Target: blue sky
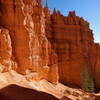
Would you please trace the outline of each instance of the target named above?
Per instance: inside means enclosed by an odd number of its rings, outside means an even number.
[[[63,15],[67,16],[69,11],[71,11],[75,10],[77,15],[77,16],[81,16],[82,17],[90,23],[90,27],[93,31],[95,40],[95,42],[99,42],[100,44],[100,0],[48,0],[50,10],[51,10],[52,12],[53,8],[57,8],[57,10],[60,10]],[[46,0],[43,0],[43,5],[45,5]]]

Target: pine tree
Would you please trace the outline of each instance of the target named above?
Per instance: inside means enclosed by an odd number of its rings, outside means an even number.
[[[86,64],[83,68],[82,73],[82,89],[87,92],[94,92],[95,90],[94,86],[94,82],[92,72],[90,72]]]

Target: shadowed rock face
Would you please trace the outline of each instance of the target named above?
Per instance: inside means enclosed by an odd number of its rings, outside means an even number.
[[[98,52],[100,52],[100,45],[95,43],[94,42],[93,33],[91,29],[89,27],[89,23],[82,18],[77,16],[76,15],[74,11],[73,12],[69,12],[68,16],[64,16],[59,12],[61,11],[56,11],[56,9],[54,9],[54,11],[52,15],[49,14],[49,11],[47,7],[45,9],[46,19],[47,17],[46,25],[46,29],[47,35],[56,52],[58,56],[58,62],[60,82],[61,82],[68,85],[73,86],[77,86],[81,87],[82,76],[82,72],[84,68],[84,66],[87,66],[91,73],[92,72],[93,74],[95,79],[97,80],[97,74],[94,74],[98,72],[98,68],[100,71],[100,66],[99,64],[100,60],[99,58],[100,56]],[[100,84],[100,80],[99,82],[98,84]],[[99,85],[98,86],[99,89]]]
[[[72,100],[66,97],[64,97],[60,100]]]
[[[3,95],[5,94],[0,93],[0,100],[13,100],[7,96]]]
[[[15,85],[12,85],[8,86],[0,90],[0,100],[59,100],[53,96],[49,94],[37,91],[30,89],[25,88]]]
[[[100,96],[96,96],[94,100],[100,100]]]

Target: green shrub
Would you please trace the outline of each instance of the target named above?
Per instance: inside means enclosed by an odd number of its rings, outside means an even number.
[[[96,74],[96,83],[100,83],[100,70],[98,70]]]
[[[93,75],[91,71],[90,73],[90,71],[87,66],[88,65],[85,65],[82,70],[82,89],[87,92],[94,92],[95,91],[94,84]]]

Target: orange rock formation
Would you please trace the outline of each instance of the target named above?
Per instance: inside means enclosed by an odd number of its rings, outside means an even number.
[[[0,10],[1,14],[0,19],[0,26],[7,29],[5,35],[9,36],[10,39],[8,40],[8,38],[1,36],[0,37],[1,41],[0,42],[2,45],[1,44],[1,48],[3,52],[0,52],[0,54],[1,58],[3,54],[3,58],[2,59],[6,56],[8,60],[10,59],[16,61],[17,65],[17,69],[16,67],[14,67],[17,72],[24,74],[29,74],[33,72],[38,72],[34,75],[36,75],[35,79],[38,80],[44,78],[54,83],[57,83],[58,78],[58,74],[57,59],[55,52],[53,51],[49,42],[46,37],[45,26],[44,14],[43,9],[41,4],[41,0],[33,0],[35,1],[29,0],[14,0],[16,1],[10,0],[0,0]],[[5,55],[9,52],[8,51],[10,51],[10,57]],[[2,44],[2,42],[3,41],[7,41],[9,42],[7,43]],[[8,48],[10,45],[11,50]],[[5,47],[3,46],[8,45]],[[1,60],[1,62],[2,65],[2,61]],[[9,29],[9,34],[8,32]],[[6,52],[7,50],[7,53],[4,52]],[[5,40],[6,38],[7,40]],[[2,32],[1,33],[2,35]]]
[[[13,69],[20,73],[27,75],[30,75],[31,73],[35,73],[35,77],[31,77],[31,79],[34,79],[39,80],[44,78],[53,83],[57,83],[58,80],[63,83],[72,86],[76,86],[81,87],[82,70],[83,70],[84,65],[87,65],[89,69],[93,74],[95,81],[97,87],[100,88],[99,83],[100,85],[100,81],[97,81],[97,80],[99,76],[98,74],[100,69],[100,54],[99,56],[100,50],[100,45],[95,43],[94,42],[93,33],[91,29],[89,27],[89,23],[82,18],[77,16],[76,15],[74,11],[73,12],[69,12],[68,16],[63,16],[60,12],[55,9],[54,10],[53,14],[50,14],[50,12],[48,8],[48,4],[47,3],[45,8],[42,7],[41,0],[0,0],[0,28],[1,26],[0,33],[0,63],[4,68],[0,69],[3,72],[8,70]]]
[[[64,16],[59,12],[61,11],[56,11],[56,8],[54,8],[53,14],[50,14],[48,8],[48,6],[47,5],[44,9],[46,17],[46,31],[48,39],[50,40],[53,47],[58,57],[58,65],[60,82],[61,82],[68,85],[73,86],[81,86],[82,76],[82,72],[85,65],[87,66],[91,73],[92,71],[94,78],[95,81],[100,78],[100,75],[98,75],[100,71],[100,65],[99,63],[100,61],[99,56],[100,58],[99,52],[100,54],[100,45],[95,43],[94,44],[93,32],[89,27],[89,23],[86,21],[81,17],[76,16],[76,15],[75,11],[69,12],[68,16]],[[100,85],[100,80],[99,83]],[[99,85],[98,86],[99,88]]]

